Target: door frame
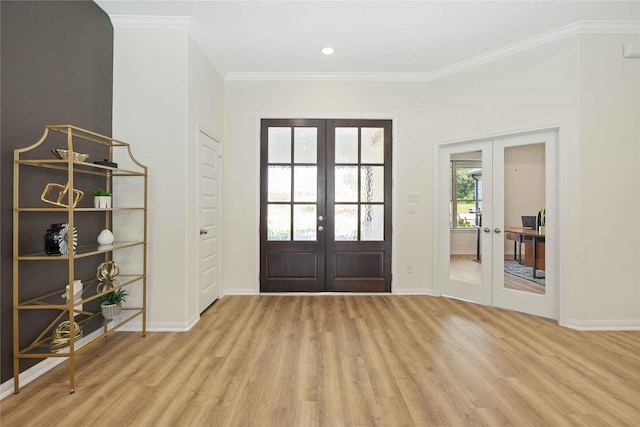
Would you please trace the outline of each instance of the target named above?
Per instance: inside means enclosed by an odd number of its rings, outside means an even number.
[[[261,179],[261,120],[291,118],[298,118],[328,120],[336,119],[355,120],[390,120],[392,129],[392,168],[392,195],[391,199],[392,207],[392,230],[396,230],[396,223],[398,216],[397,207],[398,197],[396,184],[397,180],[398,162],[397,149],[398,145],[397,134],[398,117],[393,114],[337,114],[333,113],[309,114],[302,112],[286,112],[278,114],[272,113],[257,114],[255,121],[255,151],[254,164],[255,180],[254,215],[254,228],[255,232],[254,245],[254,282],[252,288],[248,288],[239,294],[272,295],[312,295],[308,292],[300,293],[292,292],[280,293],[274,292],[262,293],[260,289],[260,209],[261,195],[260,191]],[[398,289],[397,282],[395,285],[392,277],[396,277],[397,257],[391,257],[391,293],[385,292],[379,295],[402,294],[402,289]],[[398,253],[395,236],[392,232],[391,245],[391,254]],[[344,292],[321,292],[325,295],[329,294],[344,295]],[[361,294],[357,292],[349,292],[348,295],[357,295]],[[376,293],[362,293],[364,295],[376,295]]]
[[[439,142],[435,142],[433,159],[434,169],[434,181],[435,185],[434,198],[435,217],[434,224],[434,269],[433,273],[434,283],[433,290],[435,296],[442,296],[444,282],[449,272],[444,270],[442,259],[450,254],[444,250],[445,234],[449,232],[441,227],[443,220],[445,206],[442,205],[441,191],[445,191],[448,187],[448,182],[442,182],[441,161],[440,163],[441,152],[445,147],[483,141],[509,138],[551,131],[556,132],[555,149],[553,153],[555,157],[555,170],[548,170],[547,173],[550,179],[556,179],[555,190],[555,203],[558,216],[553,219],[553,224],[549,223],[548,227],[550,231],[555,229],[556,238],[551,252],[555,253],[554,268],[550,277],[556,284],[556,321],[563,326],[567,324],[565,302],[565,292],[566,274],[564,266],[566,233],[567,227],[566,205],[565,201],[567,196],[566,185],[566,176],[567,152],[564,133],[564,125],[560,124],[551,125],[525,129],[500,132],[486,135]]]
[[[195,157],[195,227],[193,231],[194,236],[199,236],[199,231],[201,227],[201,206],[199,196],[201,188],[200,179],[200,133],[204,134],[218,144],[218,157],[217,161],[218,165],[218,208],[217,212],[218,234],[217,250],[219,267],[217,276],[219,287],[219,294],[217,300],[224,296],[222,280],[223,275],[222,242],[223,237],[222,216],[222,191],[223,187],[222,182],[224,174],[222,156],[223,158],[223,140],[199,124],[196,124]],[[201,286],[201,249],[199,237],[194,237],[195,247],[195,255],[197,262],[195,270],[195,305],[198,318],[201,314],[200,306]]]

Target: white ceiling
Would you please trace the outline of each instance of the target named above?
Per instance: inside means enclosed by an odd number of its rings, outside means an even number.
[[[640,20],[640,1],[340,1],[226,1],[94,0],[99,6],[111,15],[191,16],[190,32],[223,76],[227,73],[429,73],[447,66],[582,20],[606,20],[623,21]],[[325,46],[335,47],[335,54],[328,57],[321,54],[320,49]]]

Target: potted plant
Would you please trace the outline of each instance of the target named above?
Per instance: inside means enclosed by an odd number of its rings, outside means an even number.
[[[538,215],[538,233],[543,234],[545,234],[546,228],[546,208],[543,207],[539,212]]]
[[[94,208],[105,208],[107,209],[112,207],[112,194],[109,192],[102,189],[98,189],[93,191],[94,199]]]
[[[97,300],[101,303],[101,311],[103,316],[108,319],[112,319],[120,313],[122,309],[122,303],[125,302],[128,295],[124,289],[120,288],[120,289],[112,291],[100,296]]]

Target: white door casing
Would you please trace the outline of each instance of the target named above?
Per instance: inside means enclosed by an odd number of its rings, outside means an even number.
[[[221,157],[220,150],[221,144],[211,135],[202,129],[198,127],[197,142],[198,149],[197,168],[197,179],[198,183],[197,194],[198,230],[195,231],[199,234],[197,257],[198,263],[198,306],[200,314],[220,296],[220,265],[220,199],[221,177]]]

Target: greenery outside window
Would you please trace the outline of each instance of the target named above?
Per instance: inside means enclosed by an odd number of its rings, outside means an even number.
[[[450,227],[453,229],[467,229],[481,226],[482,198],[482,163],[478,160],[452,160],[450,172]]]

